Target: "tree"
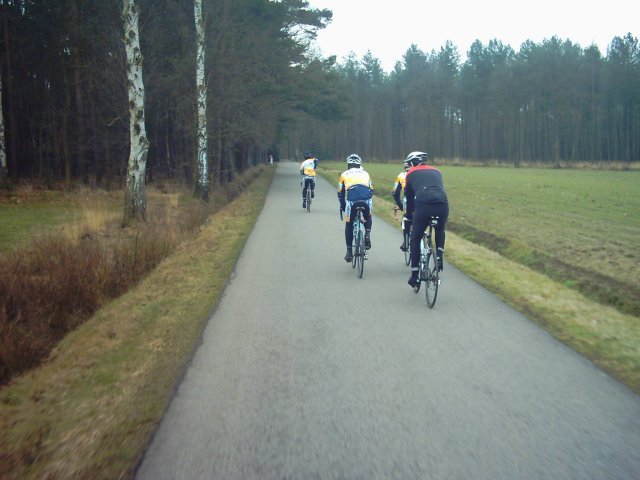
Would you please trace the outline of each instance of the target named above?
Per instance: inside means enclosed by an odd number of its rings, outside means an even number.
[[[143,57],[140,49],[139,34],[139,11],[134,0],[123,0],[124,39],[127,64],[127,80],[129,103],[130,151],[127,172],[124,205],[123,226],[130,224],[133,220],[146,220],[146,200],[145,181],[146,165],[149,143],[146,133],[145,123],[143,71],[142,64]]]
[[[5,145],[4,124],[4,120],[2,110],[2,78],[0,75],[0,183],[7,175],[7,165]]]
[[[209,175],[207,149],[208,134],[207,125],[207,87],[205,81],[205,31],[202,10],[202,0],[195,0],[194,5],[194,11],[197,41],[196,64],[197,102],[197,116],[198,120],[197,137],[197,151],[198,179],[196,183],[196,187],[195,194],[204,201],[208,201],[209,185]]]

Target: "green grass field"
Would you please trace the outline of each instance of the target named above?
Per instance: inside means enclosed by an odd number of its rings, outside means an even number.
[[[574,287],[606,304],[614,305],[622,311],[636,315],[640,313],[640,171],[560,170],[556,169],[441,166],[450,202],[450,230],[518,262],[542,272],[570,287]],[[390,192],[401,165],[369,163],[364,166],[371,173],[375,194],[391,200]],[[332,172],[336,179],[344,167],[344,162],[322,162],[321,167]]]
[[[72,205],[68,202],[60,200],[51,202],[39,201],[32,201],[24,202],[16,200],[0,202],[0,253],[10,250],[19,246],[34,235],[48,228],[70,221],[75,217],[72,211]]]

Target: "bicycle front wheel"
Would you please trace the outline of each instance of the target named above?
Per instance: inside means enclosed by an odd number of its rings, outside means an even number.
[[[404,233],[404,241],[406,248],[405,252],[404,253],[405,261],[406,265],[410,265],[411,260],[410,243],[410,237],[408,233]]]
[[[425,267],[425,290],[426,302],[429,308],[433,308],[435,304],[438,292],[439,283],[439,273],[436,255],[434,251],[430,251],[427,255],[427,259]]]

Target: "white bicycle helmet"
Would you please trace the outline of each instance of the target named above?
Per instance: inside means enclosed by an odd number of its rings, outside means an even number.
[[[352,165],[361,166],[362,164],[362,160],[360,156],[358,154],[352,153],[347,158],[347,165]]]
[[[409,153],[404,161],[405,169],[418,165],[427,163],[426,159],[428,155],[426,152],[416,151],[412,151],[414,152]]]

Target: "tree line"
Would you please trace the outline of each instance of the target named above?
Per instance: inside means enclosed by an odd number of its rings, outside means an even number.
[[[293,144],[313,143],[330,157],[343,156],[354,150],[379,160],[403,158],[411,150],[426,150],[441,158],[510,163],[531,162],[555,164],[585,162],[628,162],[640,160],[640,49],[637,38],[629,34],[611,39],[605,57],[594,44],[586,48],[555,36],[540,43],[524,42],[518,52],[498,40],[492,40],[486,45],[479,41],[473,42],[463,62],[456,47],[449,41],[438,51],[424,52],[412,44],[390,74],[383,72],[379,61],[369,52],[359,59],[352,55],[334,67],[341,80],[341,90],[348,100],[345,119],[331,123],[316,119],[300,124],[293,135]]]
[[[630,34],[613,39],[604,56],[595,45],[585,47],[554,37],[539,44],[524,42],[518,52],[496,40],[473,43],[464,60],[451,42],[428,54],[412,44],[391,73],[384,73],[379,61],[370,53],[359,59],[353,55],[339,63],[334,57],[319,58],[311,40],[331,19],[331,11],[311,8],[305,0],[135,0],[139,14],[138,48],[144,86],[145,137],[148,144],[145,181],[169,177],[200,185],[203,171],[213,184],[230,182],[238,172],[267,159],[269,155],[293,157],[298,150],[309,150],[324,158],[342,157],[354,151],[381,160],[402,158],[409,150],[424,149],[441,158],[512,162],[628,162],[640,159],[640,51],[637,39]],[[12,179],[33,178],[50,185],[80,183],[123,186],[130,149],[130,86],[123,23],[123,0],[0,0],[0,101],[3,109],[0,125],[0,168]],[[202,29],[197,30],[199,3]]]
[[[30,178],[53,184],[78,182],[123,185],[130,148],[130,62],[140,63],[144,87],[144,110],[133,109],[134,115],[144,114],[148,147],[146,180],[167,176],[193,182],[197,179],[199,104],[206,98],[208,169],[213,183],[229,182],[237,172],[266,159],[268,154],[277,153],[277,140],[297,109],[304,109],[307,102],[317,103],[316,94],[305,86],[317,60],[310,53],[309,41],[331,18],[331,11],[311,8],[304,0],[181,0],[0,0],[2,34],[0,38],[1,66],[0,73],[5,162],[9,179]],[[202,53],[205,69],[196,75],[196,53],[199,38],[205,39]],[[139,30],[124,33],[123,23],[130,22],[134,11]],[[198,36],[196,20],[199,2],[203,34]],[[130,59],[124,51],[135,36],[139,46],[132,46]],[[209,94],[204,97],[198,93],[203,85]]]

